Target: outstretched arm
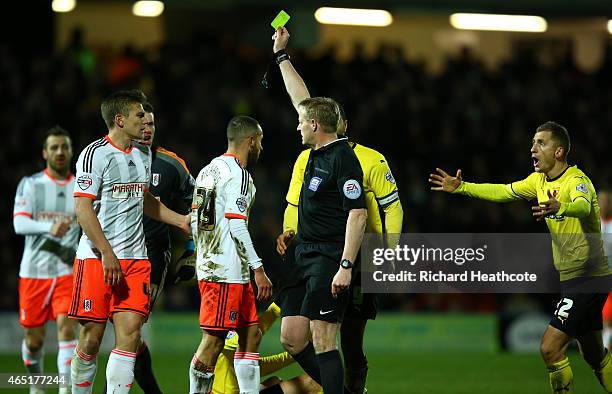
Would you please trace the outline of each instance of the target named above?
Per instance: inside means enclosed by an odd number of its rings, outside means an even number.
[[[284,83],[293,105],[297,112],[299,103],[310,96],[309,92],[303,80],[290,61],[287,57],[279,65]],[[272,37],[274,41],[273,50],[275,54],[285,50],[290,35],[287,29],[281,26],[274,34]]]
[[[465,195],[472,197],[495,202],[506,202],[519,200],[522,198],[529,200],[536,197],[536,191],[532,184],[530,178],[509,184],[501,184],[471,183],[463,181],[461,177],[461,170],[457,170],[455,177],[451,176],[441,169],[436,167],[437,174],[430,174],[429,181],[432,185],[431,190]]]

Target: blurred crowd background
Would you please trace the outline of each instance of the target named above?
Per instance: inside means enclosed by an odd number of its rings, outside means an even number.
[[[316,52],[293,47],[290,39],[289,54],[313,96],[329,96],[342,103],[349,118],[349,138],[380,151],[387,157],[398,185],[405,214],[404,232],[546,232],[545,226],[532,220],[529,203],[499,205],[429,192],[427,177],[437,166],[452,171],[461,168],[465,180],[504,183],[524,178],[533,170],[530,154],[531,140],[537,126],[551,119],[567,127],[573,140],[569,158],[589,175],[597,189],[611,188],[612,176],[609,151],[612,126],[612,41],[607,40],[603,63],[596,70],[584,71],[575,66],[572,44],[543,59],[536,47],[516,46],[510,58],[494,68],[484,66],[482,59],[467,46],[444,59],[444,66],[433,72],[424,61],[407,59],[404,46],[381,42],[374,54],[366,54],[363,43],[355,40],[350,56],[339,60],[334,45]],[[157,130],[156,142],[184,158],[194,177],[201,168],[226,148],[225,129],[227,121],[235,114],[247,114],[259,120],[264,130],[263,151],[259,164],[250,169],[258,190],[250,224],[256,247],[265,262],[277,258],[274,251],[275,239],[281,229],[285,198],[293,163],[301,149],[296,114],[284,89],[277,66],[270,64],[272,47],[249,43],[228,32],[201,31],[188,38],[145,48],[129,44],[115,50],[90,47],[85,43],[86,27],[72,31],[67,45],[30,49],[4,40],[0,45],[0,121],[3,131],[0,158],[1,167],[0,244],[3,273],[0,283],[0,310],[17,310],[17,274],[24,239],[14,234],[11,221],[14,193],[20,178],[42,169],[42,133],[57,123],[73,134],[75,160],[83,146],[107,133],[98,110],[103,97],[121,88],[140,88],[148,95],[155,108]],[[387,298],[383,305],[392,310],[468,310],[493,311],[501,301],[499,296],[465,296],[418,295]],[[189,309],[199,304],[197,292],[184,288],[170,289],[161,306],[168,310]],[[259,81],[268,67],[269,89],[265,89]]]

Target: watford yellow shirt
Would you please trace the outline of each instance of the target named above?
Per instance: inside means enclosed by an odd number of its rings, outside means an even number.
[[[364,175],[363,182],[368,215],[365,232],[383,234],[383,222],[381,216],[380,209],[384,210],[399,202],[399,197],[396,183],[385,157],[377,151],[359,144],[355,144],[354,151],[360,163]],[[301,152],[294,165],[288,192],[286,196],[286,201],[293,206],[297,206],[299,202],[301,189],[307,164],[311,149],[307,149]],[[394,222],[390,233],[399,234],[402,228],[403,213],[400,209],[397,217],[386,218]],[[283,227],[297,229],[297,216],[294,223],[285,223]]]
[[[546,174],[534,172],[523,180],[507,184],[477,184],[463,181],[455,193],[497,202],[505,202],[523,199],[530,200],[536,199],[540,203],[549,200],[548,192],[555,195],[561,206],[557,214],[547,216],[545,220],[552,237],[552,248],[555,267],[559,272],[561,281],[582,277],[594,277],[612,274],[604,252],[601,234],[600,212],[596,192],[590,179],[576,166],[571,166],[554,179],[547,179]]]

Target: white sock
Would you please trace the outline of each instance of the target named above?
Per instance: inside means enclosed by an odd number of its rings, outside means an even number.
[[[211,392],[214,379],[214,366],[206,366],[198,360],[196,356],[194,355],[190,364],[189,373],[189,379],[190,385],[189,394],[207,394]]]
[[[236,352],[234,358],[234,366],[237,379],[241,394],[255,394],[259,393],[260,376],[259,359],[259,353],[241,352]]]
[[[136,353],[129,352],[117,349],[113,349],[109,358],[106,371],[107,387],[107,393],[111,393],[124,394],[128,393],[133,384],[134,376],[134,367],[136,359]]]
[[[606,348],[610,351],[612,351],[611,346],[612,348],[612,328],[608,326],[604,326],[603,329],[603,343]]]
[[[42,348],[37,352],[33,352],[29,351],[26,345],[25,340],[23,340],[21,348],[22,354],[22,359],[25,367],[28,372],[32,374],[37,373],[43,373],[43,361],[44,352]]]
[[[96,374],[97,362],[96,364],[97,355],[89,355],[81,352],[77,345],[75,348],[70,368],[72,392],[74,394],[87,394],[92,392],[94,379]]]
[[[59,341],[58,346],[58,353],[57,357],[58,373],[63,374],[70,375],[70,366],[78,340],[72,340],[70,341]]]

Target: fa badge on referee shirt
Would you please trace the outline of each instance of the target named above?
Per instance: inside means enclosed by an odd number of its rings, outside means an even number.
[[[160,178],[160,174],[158,173],[153,173],[152,175],[151,182],[153,186],[158,186],[159,184]]]

